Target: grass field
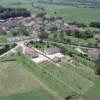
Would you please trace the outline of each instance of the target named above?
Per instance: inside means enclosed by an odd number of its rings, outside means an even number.
[[[78,66],[80,65],[73,66],[67,63],[63,64],[62,66],[66,68],[62,68],[62,67],[60,68],[56,66],[56,67],[53,65],[49,63],[45,62],[44,64],[43,62],[41,66],[52,73],[54,74],[52,75],[57,75],[55,76],[61,80],[64,80],[62,81],[67,83],[66,84],[71,86],[71,87],[77,91],[80,91],[76,89],[79,87],[77,86],[83,86],[83,89],[81,88],[80,92],[83,92],[84,91],[84,96],[87,98],[84,100],[99,100],[100,96],[100,88],[99,83],[100,85],[100,81],[99,77],[96,77],[93,71],[93,70],[88,67],[83,65],[82,67],[82,65]],[[91,82],[93,83],[91,88]],[[87,91],[85,91],[83,90],[87,89]],[[75,99],[73,100],[77,100],[79,99]],[[87,81],[90,80],[92,81]],[[58,72],[59,70],[59,74]],[[61,77],[60,75],[61,73]],[[85,81],[84,79],[85,77]],[[74,72],[76,73],[73,73]],[[78,75],[80,76],[77,76]],[[74,82],[71,82],[72,81]]]
[[[42,63],[41,66],[47,70],[56,77],[64,84],[65,84],[69,87],[74,91],[77,93],[82,94],[84,94],[92,85],[93,87],[93,82],[90,81],[78,74],[74,72],[66,67],[67,68],[63,67],[63,64],[62,67],[58,67],[51,63],[47,62],[44,63]],[[70,65],[65,64],[68,66]]]
[[[94,88],[90,88],[92,89],[86,93],[86,95],[88,98],[88,100],[99,100],[100,98],[100,78],[99,77],[95,77],[94,83],[96,84],[92,87]]]
[[[81,8],[83,7],[78,8],[70,6],[56,5],[51,5],[39,4],[35,3],[36,6],[39,6],[37,5],[44,7],[45,9],[45,10],[49,16],[60,16],[64,17],[65,21],[78,21],[87,23],[87,24],[91,22],[92,21],[100,21],[100,9],[96,8],[92,9],[94,8]],[[0,4],[5,6],[6,7],[23,7],[27,8],[34,14],[38,12],[39,11],[34,8],[32,8],[32,2],[33,0],[4,0],[0,0]],[[17,5],[13,4],[15,2],[20,2],[22,3]],[[57,12],[56,15],[54,14],[55,10]],[[36,1],[38,0],[34,0],[35,1]]]
[[[24,67],[28,70],[34,74],[42,81],[49,87],[53,90],[58,94],[63,97],[66,97],[72,95],[72,93],[74,93],[71,89],[60,82],[54,77],[44,69],[42,68],[43,67],[31,61],[25,57],[24,58],[23,60],[23,56],[18,56],[18,57],[17,61],[20,62],[20,63],[26,65]]]
[[[94,62],[93,64],[90,60],[90,62],[84,58],[80,57],[77,59],[81,59],[83,61],[84,59],[84,63],[82,63],[78,61],[77,62],[76,58],[74,62],[76,62],[72,64],[68,64],[68,62],[64,63],[60,63],[63,64],[61,65],[68,68],[69,69],[70,69],[75,72],[86,78],[90,80],[94,83],[93,87],[88,90],[84,95],[85,95],[87,99],[85,100],[99,100],[100,96],[100,85],[99,87],[100,82],[100,78],[96,76],[94,70],[92,69],[94,65]],[[88,64],[85,64],[86,63]]]
[[[50,92],[49,88],[48,91],[44,86],[44,85],[39,82],[35,76],[26,70],[20,65],[18,64],[14,61],[12,62],[0,62],[0,100],[34,100],[32,99],[37,100],[59,100]]]
[[[3,80],[1,81],[0,82],[0,96],[1,96],[0,100],[40,100],[60,100],[55,98],[54,99],[55,95],[53,94],[57,93],[57,98],[60,96],[70,96],[74,93],[75,95],[75,92],[80,94],[81,92],[87,99],[85,100],[99,100],[100,95],[99,91],[100,89],[99,85],[100,83],[100,79],[93,74],[92,69],[86,67],[86,65],[84,68],[80,68],[84,66],[78,66],[78,69],[75,67],[68,64],[63,64],[62,67],[58,67],[55,65],[49,62],[45,62],[40,64],[37,64],[33,63],[26,58],[22,59],[20,56],[18,59],[18,61],[21,65],[23,62],[23,67],[15,62],[5,62],[7,63],[1,62],[0,65],[0,80]],[[45,87],[38,82],[36,78],[37,76],[40,81],[41,80],[45,86],[47,86],[55,92],[55,93],[52,94],[52,92],[46,89],[45,88]],[[89,77],[89,81],[87,76],[91,77],[91,80]],[[32,73],[32,74],[30,73],[31,71]],[[37,75],[35,77],[34,75]],[[87,73],[89,72],[90,74]],[[76,100],[78,99],[73,99]],[[26,61],[27,59],[27,63]],[[13,82],[13,86],[12,84]]]
[[[74,64],[74,61],[72,64],[68,64],[68,62],[64,63],[62,63],[62,66],[66,67],[70,69],[84,77],[90,80],[94,80],[94,75],[95,77],[93,69],[90,68],[83,64],[79,63],[78,63],[76,60]]]
[[[65,17],[63,18],[67,21],[78,21],[82,22],[89,23],[92,21],[100,21],[100,16],[99,12],[100,14],[100,9],[96,9],[86,8],[79,8],[68,6],[63,6],[49,5],[42,5],[45,6],[47,12],[49,16],[50,15],[54,16],[54,12],[56,11],[57,12],[56,16],[60,16]]]

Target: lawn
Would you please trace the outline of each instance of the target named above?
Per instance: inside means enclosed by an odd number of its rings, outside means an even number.
[[[10,62],[10,61],[8,62],[0,62],[0,100],[34,100],[32,99],[39,100],[58,100],[48,89],[47,91],[47,87],[46,87],[41,83],[38,80],[35,76],[28,71],[26,70],[19,64],[14,61]]]

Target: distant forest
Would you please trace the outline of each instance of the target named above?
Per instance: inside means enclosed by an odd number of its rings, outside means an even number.
[[[40,3],[46,3],[53,4],[57,4],[70,5],[85,5],[89,6],[100,7],[100,0],[39,0]]]
[[[5,8],[1,6],[0,7],[0,19],[4,19],[17,17],[24,16],[22,17],[27,17],[31,15],[29,11],[24,8]]]

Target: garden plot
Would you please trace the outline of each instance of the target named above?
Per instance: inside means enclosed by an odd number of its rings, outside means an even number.
[[[91,88],[94,84],[92,81],[90,81],[87,79],[83,77],[77,73],[69,69],[64,67],[64,66],[58,68],[57,66],[49,62],[44,62],[46,63],[41,63],[41,67],[42,65],[45,70],[46,70],[55,77],[61,82],[63,82],[61,83],[67,86],[71,89],[77,93],[82,94],[83,94]]]

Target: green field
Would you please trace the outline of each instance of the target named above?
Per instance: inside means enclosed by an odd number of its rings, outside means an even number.
[[[93,86],[94,83],[90,81],[78,74],[71,70],[66,67],[67,68],[63,67],[63,64],[62,67],[58,67],[51,63],[47,62],[44,63],[43,63],[40,65],[44,68],[57,78],[59,79],[57,80],[59,80],[63,83],[61,84],[66,84],[66,86],[67,86],[71,89],[77,93],[82,94],[84,94],[89,88]],[[68,66],[70,65],[65,64]]]
[[[100,88],[99,83],[100,85],[100,81],[99,77],[96,77],[93,70],[90,68],[84,65],[71,65],[67,63],[64,64],[63,62],[62,66],[65,68],[54,66],[53,64],[46,62],[44,63],[43,63],[40,65],[58,78],[58,79],[63,80],[64,83],[65,81],[68,86],[70,86],[68,85],[72,86],[72,90],[73,89],[76,91],[84,92],[84,96],[87,98],[84,100],[99,100],[100,96]],[[84,87],[80,89],[82,90],[78,90],[79,85],[80,86],[82,87],[82,86]],[[92,86],[91,88],[91,83],[93,83]],[[86,88],[87,90],[87,91],[85,90]],[[77,100],[76,98],[75,100]],[[74,82],[71,82],[72,81]]]
[[[81,66],[78,62],[76,66],[75,64],[73,65],[69,65],[68,67],[68,63],[63,63],[63,66],[68,68],[79,74],[84,77],[89,79],[90,80],[94,82],[94,83],[93,87],[84,94],[87,98],[86,100],[99,100],[100,96],[100,88],[99,83],[100,85],[100,81],[99,77],[96,77],[94,73],[93,69],[92,69],[85,65],[81,64]]]
[[[87,98],[88,99],[81,99],[84,100],[99,100],[100,95],[99,91],[100,89],[99,85],[100,83],[100,79],[94,75],[93,69],[92,69],[86,66],[84,66],[84,64],[77,67],[77,65],[74,66],[67,63],[59,63],[63,66],[62,67],[58,67],[58,66],[53,64],[50,62],[46,62],[38,64],[36,64],[23,56],[18,56],[17,58],[17,62],[20,63],[20,64],[18,64],[15,62],[1,62],[0,65],[0,80],[3,80],[1,81],[0,82],[0,96],[1,96],[0,100],[41,100],[62,100],[60,99],[56,99],[60,97],[65,97],[70,96],[76,93],[81,94]],[[41,85],[38,80],[40,80],[45,85]],[[50,90],[46,90],[45,86],[49,87]],[[22,68],[21,64],[20,66],[21,63],[23,66]],[[78,99],[74,99],[72,100],[76,100]]]
[[[64,17],[65,21],[78,21],[82,22],[89,23],[92,21],[100,21],[100,16],[99,12],[100,14],[100,9],[96,9],[86,8],[79,8],[68,6],[63,6],[49,5],[42,5],[45,6],[46,10],[49,16],[50,15],[54,16],[54,11],[58,12],[57,13],[56,17],[57,16],[61,16]]]
[[[65,21],[78,21],[82,22],[89,23],[92,21],[100,21],[100,9],[98,8],[84,8],[80,7],[80,8],[70,6],[56,5],[48,5],[35,3],[35,6],[39,6],[37,5],[44,7],[45,9],[45,10],[49,16],[60,16],[64,17]],[[34,14],[38,12],[40,10],[38,10],[34,8],[32,8],[32,1],[34,0],[0,0],[0,4],[5,6],[6,7],[23,7],[27,8]],[[21,2],[21,4],[12,4],[15,2]],[[54,14],[55,10],[57,12],[56,15]],[[38,1],[36,0],[35,0],[33,1]]]
[[[37,100],[58,100],[53,94],[51,90],[48,89],[50,88],[45,87],[47,86],[42,84],[44,83],[42,83],[32,74],[26,70],[20,65],[18,64],[14,61],[10,62],[0,62],[0,100],[34,100],[32,99]]]
[[[39,65],[34,63],[35,62],[30,61],[29,59],[24,56],[18,56],[17,59],[18,57],[17,61],[22,64],[24,65],[24,67],[35,75],[49,87],[53,90],[58,94],[63,97],[66,97],[72,95],[74,92],[67,86],[63,84],[53,76],[44,69],[43,70],[42,66]]]

